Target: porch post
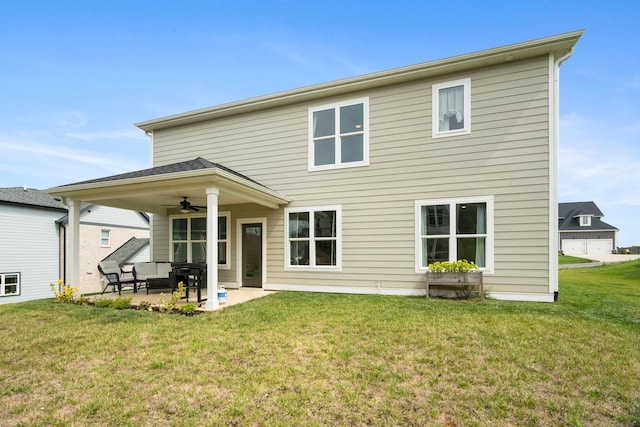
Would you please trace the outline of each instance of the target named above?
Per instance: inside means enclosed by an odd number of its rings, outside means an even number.
[[[67,284],[71,286],[79,286],[79,233],[80,201],[74,200],[67,198],[66,200],[66,204],[68,211],[68,253],[67,260],[68,282]]]
[[[219,302],[217,297],[218,279],[218,201],[219,189],[214,187],[206,188],[207,202],[207,230],[206,237],[207,241],[206,245],[207,249],[206,253],[207,275],[207,293],[206,310],[215,310],[219,309]]]

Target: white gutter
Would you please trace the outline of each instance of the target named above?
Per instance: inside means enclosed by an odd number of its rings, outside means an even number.
[[[554,61],[550,71],[552,72],[553,80],[550,90],[553,103],[550,107],[549,120],[551,133],[550,148],[550,166],[549,212],[549,292],[554,294],[554,300],[558,299],[558,274],[559,270],[558,265],[559,238],[558,221],[558,191],[559,169],[559,69],[561,64],[573,54],[574,49],[572,46],[568,52]],[[550,63],[552,59],[552,55],[550,55]]]

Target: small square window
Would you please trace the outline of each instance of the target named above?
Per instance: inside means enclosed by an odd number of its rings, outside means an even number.
[[[436,138],[470,133],[471,114],[470,101],[470,78],[432,85],[432,137]]]

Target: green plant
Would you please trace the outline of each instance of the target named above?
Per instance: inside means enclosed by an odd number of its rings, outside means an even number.
[[[463,259],[464,260],[458,260],[454,262],[445,261],[441,262],[435,262],[428,265],[429,271],[434,272],[456,272],[461,273],[466,272],[479,271],[479,266],[473,262],[468,261]]]
[[[190,303],[183,305],[180,309],[180,313],[186,315],[193,315],[195,312],[196,308],[195,304],[191,303]]]
[[[63,303],[71,303],[76,301],[78,289],[77,286],[73,286],[73,287],[63,283],[62,279],[58,279],[56,284],[50,282],[50,286],[54,294],[57,301]],[[57,285],[58,289],[55,289]]]
[[[103,298],[99,298],[94,301],[94,306],[100,308],[107,308],[112,307],[113,302],[114,300]]]
[[[119,297],[113,300],[112,299],[111,307],[117,309],[126,309],[131,308],[131,302],[132,298],[130,297]]]
[[[162,311],[172,311],[176,304],[182,297],[184,295],[185,289],[184,282],[180,281],[177,288],[171,295],[167,300],[165,294],[161,293],[159,297],[158,303]]]

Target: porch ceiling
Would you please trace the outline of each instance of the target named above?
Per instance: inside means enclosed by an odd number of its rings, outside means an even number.
[[[179,204],[186,195],[192,205],[206,206],[206,189],[214,187],[219,190],[219,205],[229,205],[245,203],[254,203],[274,209],[289,203],[290,199],[246,177],[220,165],[199,158],[193,161],[185,162],[88,181],[51,188],[45,191],[52,195],[95,204],[164,215],[179,213]]]

